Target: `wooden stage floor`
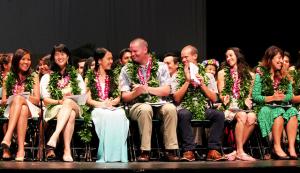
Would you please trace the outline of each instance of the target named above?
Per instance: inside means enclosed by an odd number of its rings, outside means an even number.
[[[57,172],[55,173],[62,172],[90,172],[88,173],[95,172],[146,172],[196,172],[207,173],[205,172],[214,173],[228,172],[234,171],[234,173],[243,172],[243,173],[250,172],[270,172],[268,171],[276,172],[284,170],[300,172],[300,161],[292,160],[282,160],[278,161],[270,160],[260,160],[255,162],[236,161],[210,162],[205,161],[187,162],[152,162],[142,163],[138,162],[120,163],[106,163],[84,162],[75,162],[71,163],[61,162],[26,162],[4,161],[0,161],[0,171],[4,173],[20,172]]]

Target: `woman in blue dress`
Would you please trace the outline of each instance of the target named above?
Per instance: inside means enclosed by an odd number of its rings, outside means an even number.
[[[111,52],[104,48],[97,48],[94,53],[95,65],[95,69],[87,72],[86,78],[86,82],[88,90],[88,98],[87,103],[94,108],[92,112],[92,118],[98,138],[99,138],[99,144],[97,156],[98,158],[97,162],[128,162],[127,151],[127,138],[129,126],[129,122],[126,116],[124,109],[116,107],[120,102],[120,93],[118,89],[118,79],[119,73],[114,71],[110,74],[111,67],[113,62],[113,58]]]

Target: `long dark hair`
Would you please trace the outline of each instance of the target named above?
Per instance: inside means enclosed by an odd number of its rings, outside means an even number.
[[[272,59],[279,53],[283,58],[284,52],[283,54],[283,50],[278,47],[273,45],[266,49],[266,50],[261,62],[261,66],[266,67],[268,69],[272,68],[271,67]],[[280,69],[279,71],[274,74],[279,77],[283,77],[284,76],[281,71]]]
[[[94,52],[95,67],[95,69],[93,70],[98,71],[100,66],[99,61],[99,59],[105,58],[104,57],[107,52],[110,52],[105,48],[96,48]]]
[[[17,49],[13,56],[12,61],[11,71],[16,74],[19,74],[17,73],[21,72],[19,68],[19,63],[22,58],[27,54],[29,54],[30,56],[30,54],[29,50],[22,48],[18,49]],[[21,73],[25,76],[26,76],[30,75],[32,70],[31,69],[31,64],[30,67],[27,71]]]
[[[238,75],[240,79],[249,79],[251,78],[250,71],[251,71],[249,66],[247,62],[245,60],[244,54],[242,52],[240,48],[236,47],[230,47],[226,49],[226,53],[228,50],[232,50],[236,56],[237,58],[237,67]],[[226,60],[222,63],[222,68],[227,67],[225,66],[229,67],[229,65]]]

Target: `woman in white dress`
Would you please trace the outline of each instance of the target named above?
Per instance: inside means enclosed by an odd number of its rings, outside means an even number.
[[[127,138],[129,126],[129,122],[125,114],[124,109],[114,107],[120,104],[120,93],[118,89],[118,78],[120,73],[116,71],[110,72],[113,61],[112,53],[104,48],[97,48],[94,55],[95,61],[95,70],[88,70],[86,77],[86,81],[88,89],[88,98],[87,103],[94,108],[92,112],[92,118],[99,141],[98,153],[97,155],[98,159],[97,162],[128,162],[127,151]]]
[[[56,44],[52,50],[50,59],[52,72],[43,76],[41,80],[41,92],[42,96],[46,109],[44,117],[45,121],[47,121],[56,118],[57,120],[56,128],[54,132],[47,143],[46,147],[47,151],[52,151],[52,155],[47,155],[47,157],[55,157],[53,150],[56,148],[56,145],[61,132],[63,133],[64,149],[63,160],[67,162],[73,162],[70,145],[74,130],[75,122],[75,118],[82,114],[82,110],[78,104],[73,100],[69,98],[65,98],[68,96],[84,94],[86,91],[84,82],[81,76],[77,72],[73,66],[67,65],[70,57],[70,52],[67,47],[63,44]]]
[[[23,161],[25,156],[24,145],[27,127],[28,119],[30,117],[38,117],[39,109],[36,105],[38,105],[40,100],[39,81],[37,73],[32,73],[31,66],[31,59],[29,51],[25,49],[18,49],[15,53],[12,61],[12,65],[11,70],[4,81],[2,97],[2,102],[8,104],[6,109],[4,115],[9,118],[8,127],[7,131],[1,144],[4,149],[9,149],[11,144],[11,140],[16,127],[17,136],[18,150],[15,159],[17,161]]]

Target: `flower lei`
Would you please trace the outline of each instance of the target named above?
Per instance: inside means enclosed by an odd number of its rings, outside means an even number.
[[[64,87],[71,83],[72,93],[72,94],[76,95],[80,94],[81,90],[79,87],[79,82],[77,79],[77,73],[74,67],[67,65],[66,69],[67,77],[69,74],[69,80],[65,79],[67,78],[65,77],[64,81],[66,81],[69,83],[64,83],[63,85],[59,84],[59,80],[60,76],[58,72],[52,72],[50,75],[50,79],[48,87],[49,93],[50,91],[51,98],[58,100],[62,99],[63,97],[62,92],[60,86],[62,86],[64,85]]]
[[[101,85],[101,81],[99,76],[100,76],[98,72],[96,74],[96,88],[98,93],[98,97],[102,100],[106,100],[107,99],[109,94],[110,80],[108,75],[105,76],[105,83],[104,90],[104,94],[103,94]]]
[[[219,62],[217,60],[213,59],[207,59],[209,60],[205,60],[201,63],[206,67],[208,65],[212,65],[216,66],[216,69],[220,68],[219,67]]]
[[[202,120],[206,119],[205,118],[205,112],[207,101],[206,103],[206,98],[202,91],[199,87],[195,88],[191,85],[189,85],[188,89],[183,98],[181,103],[184,108],[190,111],[193,115],[193,119]],[[179,85],[177,87],[178,90],[185,82],[185,77],[184,68],[182,63],[180,63],[178,67],[178,69],[176,79],[177,80]],[[207,86],[208,82],[208,78],[205,73],[205,69],[203,65],[202,64],[198,64],[199,69],[198,74],[204,77],[204,82]]]
[[[58,88],[61,89],[62,89],[68,85],[70,80],[70,76],[68,73],[64,78],[63,76],[63,80],[58,82],[57,85]]]
[[[118,78],[121,70],[115,69],[111,72],[111,70],[108,76],[107,74],[106,81],[106,87],[105,87],[107,95],[104,97],[108,98],[110,96],[114,98],[120,96],[120,91],[118,87]],[[100,88],[97,88],[97,78],[94,71],[89,69],[86,75],[86,76],[88,80],[87,87],[90,88],[92,100],[100,101],[101,96],[98,94],[100,94],[99,92]],[[102,96],[102,92],[101,90],[101,94]],[[106,99],[101,99],[104,100]]]
[[[20,83],[18,83],[16,79],[18,79],[18,75],[12,72],[10,72],[7,77],[6,84],[6,88],[7,96],[9,96],[15,94],[16,90],[17,87],[22,85],[24,86],[25,84],[25,91],[30,92],[32,91],[34,83],[34,73],[31,74],[27,76],[25,80]]]
[[[105,95],[101,97],[102,93],[102,92],[99,87],[97,87],[98,83],[96,77],[95,72],[92,70],[88,70],[86,76],[87,80],[88,78],[87,86],[90,90],[91,92],[91,96],[93,100],[100,101],[99,97],[103,100],[104,100],[110,96],[114,98],[120,96],[120,91],[118,87],[118,78],[120,74],[121,68],[122,67],[118,68],[116,66],[112,72],[110,71],[108,76],[107,74],[106,78]],[[84,122],[82,126],[80,131],[78,133],[81,139],[84,143],[88,143],[91,141],[92,137],[92,125],[91,110],[93,109],[87,106],[83,106],[83,112]]]
[[[141,76],[139,67],[140,68],[139,64],[138,64],[133,61],[127,63],[127,71],[126,71],[130,79],[132,84],[138,84],[143,83],[141,84],[146,83],[151,87],[159,87],[159,82],[157,78],[157,72],[159,67],[158,62],[153,54],[151,54],[152,63],[151,63],[151,67],[152,68],[147,68],[147,76],[149,79],[148,80],[140,77],[144,75],[142,75]],[[153,103],[158,102],[158,97],[153,95],[148,94],[145,94],[141,95],[136,99],[138,103],[148,102]],[[149,63],[148,67],[150,66],[150,64]]]
[[[258,66],[256,70],[256,73],[260,75],[261,79],[261,83],[262,89],[261,95],[266,96],[271,96],[274,94],[274,90],[275,86],[278,90],[281,90],[285,95],[288,89],[288,86],[290,82],[287,77],[281,78],[279,84],[277,84],[277,88],[274,84],[273,79],[272,81],[271,76],[270,69],[267,68],[262,66]],[[258,112],[264,104],[262,103],[255,105],[255,111]]]
[[[275,80],[279,80],[279,84],[275,84],[274,86],[274,83],[271,78],[270,70],[265,67],[259,66],[258,67],[256,71],[261,77],[262,89],[262,95],[267,96],[272,96],[274,93],[274,88],[279,90],[283,92],[284,94],[286,93],[288,89],[289,81],[287,77],[281,78],[280,80],[278,79]]]
[[[7,76],[7,78],[5,82],[6,88],[7,96],[13,95],[15,93],[14,90],[15,89],[17,85],[17,81],[18,75],[12,72],[9,72]],[[33,88],[34,82],[34,73],[33,73],[25,78],[27,79],[23,81],[22,83],[23,87],[25,83],[25,91],[31,92]],[[1,105],[0,108],[0,116],[4,116],[4,112],[6,107],[6,104],[5,106]],[[0,75],[1,77],[3,76],[1,75]]]
[[[292,83],[293,89],[293,93],[295,96],[300,95],[300,71],[298,70],[294,70],[290,71],[290,74],[293,79],[293,85]],[[300,104],[298,103],[296,104],[294,104],[297,109],[298,111],[300,107]]]
[[[242,79],[234,80],[232,76],[232,72],[230,68],[229,67],[225,67],[224,70],[224,74],[225,72],[224,78],[225,84],[223,89],[221,93],[223,97],[227,95],[232,96],[237,99],[238,104],[239,108],[244,109],[248,108],[247,107],[245,103],[246,98],[249,96],[250,89],[251,83],[251,78],[252,80],[250,73],[249,73]],[[225,106],[224,104],[220,109],[220,110],[224,110],[229,108],[229,106],[232,101],[232,97],[230,97],[229,103]]]

